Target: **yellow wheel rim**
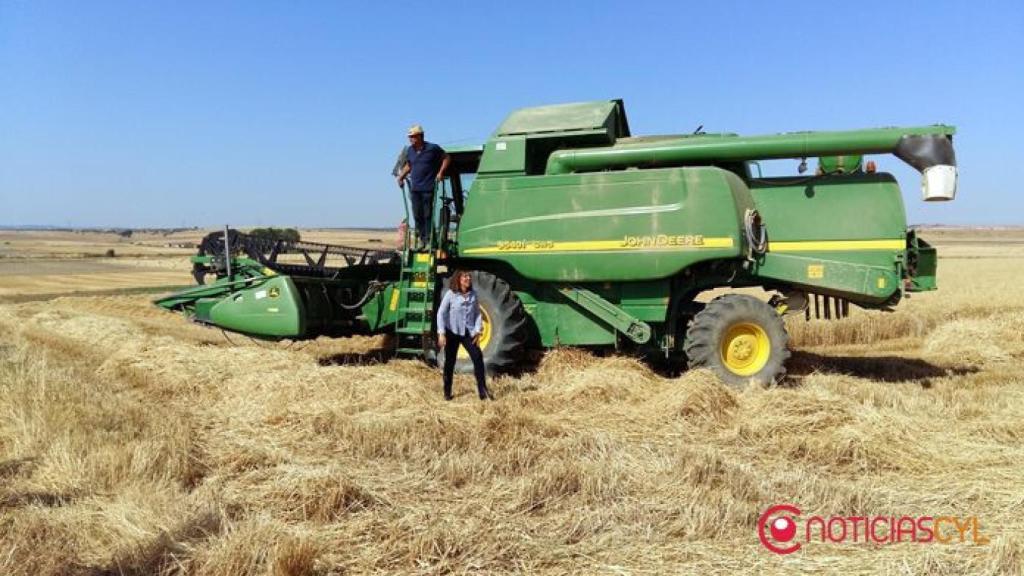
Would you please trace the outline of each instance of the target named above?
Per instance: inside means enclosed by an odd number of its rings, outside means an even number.
[[[482,351],[486,350],[487,346],[491,339],[492,333],[492,326],[490,318],[486,308],[480,306],[481,317],[482,321],[482,328],[480,336],[479,346]],[[461,346],[458,347],[457,358],[469,359],[468,352]]]
[[[743,322],[734,324],[727,329],[721,343],[720,353],[722,362],[728,370],[740,376],[750,376],[756,374],[765,367],[770,356],[770,341],[766,332],[762,327],[753,323]]]

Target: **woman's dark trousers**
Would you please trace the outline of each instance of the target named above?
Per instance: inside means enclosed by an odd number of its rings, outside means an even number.
[[[485,368],[481,350],[478,345],[474,343],[471,336],[458,335],[450,331],[446,331],[445,357],[443,371],[444,394],[446,398],[452,397],[452,386],[454,370],[458,349],[460,345],[467,351],[473,363],[475,377],[479,396],[482,400],[488,397],[488,392],[485,381]]]

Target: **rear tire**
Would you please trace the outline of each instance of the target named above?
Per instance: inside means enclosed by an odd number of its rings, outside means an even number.
[[[734,294],[728,294],[714,299],[692,319],[687,331],[684,346],[690,368],[709,368],[730,386],[743,389],[751,380],[761,386],[780,382],[786,374],[785,362],[791,356],[788,347],[788,338],[782,318],[771,306],[751,296]]]
[[[471,271],[473,288],[476,292],[485,324],[484,332],[481,339],[481,349],[486,369],[489,373],[508,371],[520,364],[527,347],[528,335],[528,321],[524,307],[507,282],[487,272],[479,271]],[[472,361],[460,346],[454,370],[458,373],[473,373]],[[436,357],[438,367],[444,367],[444,349],[439,349]],[[450,290],[446,286],[442,295]]]

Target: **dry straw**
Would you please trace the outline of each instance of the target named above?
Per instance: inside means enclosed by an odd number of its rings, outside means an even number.
[[[536,372],[494,381],[498,403],[479,404],[466,377],[457,378],[455,402],[442,402],[437,372],[414,361],[385,361],[382,339],[323,340],[301,347],[259,345],[242,338],[229,346],[219,334],[154,310],[141,298],[76,298],[0,307],[0,574],[149,574],[538,573],[787,573],[796,570],[854,573],[1019,573],[1023,570],[1024,412],[1020,302],[917,300],[896,314],[860,313],[838,323],[794,324],[794,376],[779,388],[732,390],[703,370],[668,379],[637,360],[562,349],[547,353]],[[809,514],[954,514],[979,516],[992,541],[988,546],[873,546],[812,544],[795,557],[779,558],[760,548],[755,533],[756,517],[770,504],[796,502]]]

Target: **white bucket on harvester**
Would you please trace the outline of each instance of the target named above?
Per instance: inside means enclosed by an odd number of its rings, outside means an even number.
[[[949,165],[937,165],[926,168],[922,173],[922,197],[924,201],[949,201],[954,199],[956,194],[958,175],[957,167]]]

